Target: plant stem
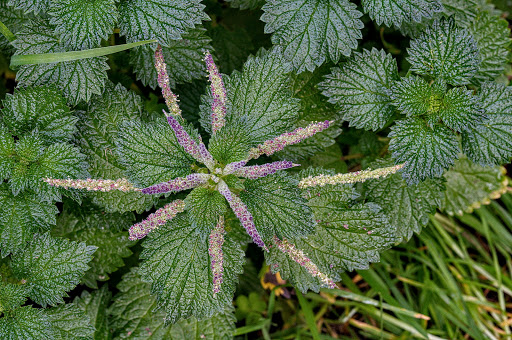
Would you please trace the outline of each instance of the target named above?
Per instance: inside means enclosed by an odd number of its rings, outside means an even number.
[[[4,23],[0,21],[0,33],[2,33],[10,43],[11,42],[16,38],[14,34],[7,28]]]

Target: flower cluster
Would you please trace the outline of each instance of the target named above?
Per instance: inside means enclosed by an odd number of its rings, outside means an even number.
[[[67,189],[71,188],[76,189],[84,189],[90,191],[100,191],[105,192],[117,190],[125,192],[136,191],[141,191],[141,189],[134,187],[128,180],[124,178],[115,180],[111,180],[93,179],[89,178],[84,180],[80,179],[63,179],[43,178],[43,180],[50,185]]]
[[[220,292],[220,288],[223,281],[223,255],[222,248],[224,241],[224,236],[225,232],[224,227],[224,217],[220,216],[218,222],[215,227],[211,232],[209,238],[209,247],[208,249],[211,260],[211,267],[213,275],[213,293],[214,295]]]
[[[162,225],[173,218],[178,214],[185,210],[185,202],[181,200],[176,200],[161,208],[151,214],[144,220],[140,222],[135,224],[130,228],[129,233],[130,235],[129,240],[143,239],[148,233]]]

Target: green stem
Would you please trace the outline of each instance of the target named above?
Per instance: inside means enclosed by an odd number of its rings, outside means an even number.
[[[11,66],[17,66],[31,64],[38,64],[62,62],[102,56],[112,54],[138,46],[157,42],[157,40],[148,40],[120,45],[89,49],[80,51],[75,51],[55,53],[50,53],[27,55],[14,55],[11,59]]]
[[[4,23],[0,21],[0,33],[2,33],[10,43],[11,42],[16,38],[14,34],[6,27]]]
[[[308,302],[299,290],[297,288],[296,292],[297,298],[298,298],[301,309],[303,311],[306,322],[310,330],[312,338],[315,340],[319,340],[320,339],[320,335],[316,326],[315,319],[315,317],[311,308]]]

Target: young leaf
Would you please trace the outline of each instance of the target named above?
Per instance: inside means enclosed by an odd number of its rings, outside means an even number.
[[[98,47],[102,39],[107,39],[109,35],[113,33],[114,27],[118,19],[118,12],[115,4],[115,0],[98,0],[94,1],[80,0],[51,0],[48,14],[51,16],[50,23],[55,26],[55,31],[66,46],[72,49],[88,49]]]
[[[431,127],[423,120],[419,118],[409,118],[409,119],[397,121],[389,135],[391,139],[389,146],[396,163],[400,163],[405,162],[402,172],[403,178],[410,184],[418,183],[428,178],[439,177],[443,174],[444,170],[451,166],[458,155],[459,149],[459,144],[455,134],[446,127],[438,125]]]
[[[59,142],[65,142],[70,140],[76,131],[76,123],[78,119],[72,114],[60,92],[53,88],[49,87],[30,87],[26,88],[17,88],[13,95],[7,95],[3,103],[4,108],[0,110],[3,122],[11,133],[13,135],[20,137],[27,134],[38,134],[46,145]]]
[[[112,314],[114,334],[115,338],[145,339],[149,338],[177,340],[182,339],[193,339],[197,338],[214,340],[231,338],[235,328],[235,319],[232,312],[232,307],[227,306],[223,311],[211,317],[199,321],[194,317],[179,322],[169,326],[164,325],[165,314],[160,310],[155,310],[156,304],[155,298],[150,293],[151,285],[141,280],[137,268],[133,268],[130,272],[124,275],[117,288],[121,291],[114,297],[114,302],[110,310]]]
[[[35,16],[36,15],[40,12],[44,13],[48,10],[49,6],[50,0],[9,0],[8,5],[24,12],[24,13],[28,13],[33,12]]]
[[[436,208],[441,206],[444,197],[443,193],[444,189],[443,181],[438,179],[429,179],[417,184],[407,185],[399,174],[394,174],[381,178],[372,180],[365,182],[366,194],[369,200],[376,203],[383,208],[391,224],[397,227],[397,238],[406,241],[410,239],[414,233],[420,233],[422,228],[427,225],[429,218],[429,214],[433,214],[436,210]],[[392,162],[388,160],[386,161],[379,161],[372,163],[372,167],[377,168],[391,166]]]
[[[273,33],[272,42],[283,47],[283,52],[286,59],[291,62],[294,69],[299,73],[305,70],[312,71],[317,67],[321,65],[328,59],[336,63],[343,56],[349,56],[353,50],[357,48],[357,40],[362,38],[361,30],[364,24],[358,19],[363,15],[357,10],[355,5],[346,0],[334,0],[326,2],[319,0],[269,0],[262,8],[264,13],[260,19],[265,22],[265,33]]]
[[[174,323],[181,319],[193,316],[200,318],[205,318],[221,311],[232,301],[238,274],[242,273],[244,258],[244,254],[237,240],[233,239],[229,233],[226,234],[223,248],[224,262],[223,282],[219,292],[213,297],[213,275],[210,269],[210,257],[208,251],[208,241],[207,234],[196,226],[192,226],[186,214],[181,214],[176,217],[166,224],[150,233],[143,244],[144,249],[140,256],[144,261],[141,267],[141,276],[144,281],[152,283],[151,292],[157,295],[157,304],[165,313],[165,321]]]
[[[202,77],[206,76],[204,61],[204,55],[205,51],[214,49],[210,46],[211,39],[205,33],[205,29],[201,28],[195,28],[189,30],[183,34],[182,39],[174,41],[170,41],[167,46],[162,46],[162,51],[166,64],[170,80],[170,85],[174,88],[177,83],[189,82],[194,79],[198,79]],[[134,71],[137,75],[137,79],[141,80],[143,84],[155,88],[157,85],[157,73],[155,68],[154,51],[154,47],[150,45],[147,45],[134,48],[130,52],[130,63],[134,66]]]
[[[365,50],[361,53],[354,53],[353,57],[340,68],[333,68],[331,73],[327,76],[325,81],[319,84],[319,87],[328,98],[330,103],[337,104],[344,120],[348,120],[351,126],[372,130],[378,130],[384,127],[394,113],[388,91],[393,81],[398,79],[397,64],[393,57],[382,50],[371,49],[371,51]]]
[[[429,114],[437,116],[442,108],[442,103],[447,87],[443,81],[438,81],[430,84],[421,77],[417,76],[404,77],[400,81],[394,82],[392,89],[391,87],[393,103],[401,112],[409,117],[424,115]]]
[[[319,222],[315,233],[308,237],[290,241],[316,264],[320,271],[335,281],[339,281],[339,273],[346,270],[350,271],[356,269],[367,269],[370,262],[377,262],[379,258],[379,252],[391,246],[396,241],[395,234],[396,228],[390,225],[386,217],[380,212],[380,208],[372,203],[358,205],[348,208],[326,199],[324,206],[318,204],[318,209],[313,207],[315,217]],[[305,293],[309,289],[317,292],[322,285],[320,278],[311,276],[306,270],[274,246],[269,253],[265,253],[267,262],[274,273],[279,272],[283,279],[290,280],[295,287]]]
[[[161,45],[166,46],[173,40],[178,40],[187,29],[193,28],[196,24],[201,24],[201,20],[209,20],[209,18],[203,11],[204,5],[201,4],[201,0],[178,0],[170,2],[165,0],[136,0],[122,2],[119,6],[120,19],[119,26],[122,35],[126,36],[127,42],[156,39]]]
[[[407,59],[411,64],[410,70],[423,75],[428,75],[434,78],[441,78],[451,85],[461,85],[468,84],[479,68],[480,62],[478,50],[477,46],[473,38],[467,30],[458,28],[452,18],[446,19],[436,20],[431,27],[427,28],[425,32],[412,41],[408,50],[409,56]]]
[[[64,62],[33,65],[26,65],[20,66],[16,75],[20,86],[41,85],[45,85],[52,84],[59,88],[73,105],[83,101],[88,101],[93,94],[100,94],[107,78],[106,71],[109,67],[106,63],[106,57],[96,57]],[[52,28],[45,22],[38,20],[27,25],[24,30],[17,33],[17,39],[11,43],[16,49],[15,55],[21,55],[47,53],[64,52],[68,50],[59,39],[55,35]]]
[[[198,227],[204,233],[210,231],[215,225],[218,222],[219,216],[223,216],[227,211],[227,204],[225,198],[217,191],[211,190],[207,188],[194,188],[187,196],[185,200],[186,208],[188,212],[187,214],[191,224]]]
[[[25,339],[29,340],[44,339],[54,339],[54,330],[43,309],[37,309],[30,306],[24,306],[0,318],[0,334],[6,339]]]
[[[17,278],[26,282],[27,286],[31,287],[31,292],[29,296],[33,301],[43,306],[50,305],[55,305],[63,302],[63,297],[67,296],[66,292],[74,288],[79,282],[79,280],[88,268],[87,264],[91,261],[94,252],[97,247],[91,246],[87,246],[83,243],[73,242],[63,239],[53,238],[47,233],[45,234],[36,234],[26,248],[12,256],[12,261],[11,263],[13,272]]]
[[[393,25],[397,27],[401,26],[402,22],[410,23],[414,22],[419,23],[423,20],[432,18],[433,14],[440,12],[443,8],[441,0],[363,0],[362,3],[364,11],[379,25],[384,24],[389,27]]]
[[[493,165],[507,163],[512,157],[512,87],[508,87],[494,82],[487,82],[482,85],[479,95],[482,106],[488,118],[482,124],[471,130],[462,134],[462,147],[465,154],[473,161],[482,165]]]
[[[81,148],[88,157],[88,161],[90,165],[89,171],[93,178],[112,179],[124,178],[126,168],[121,162],[116,151],[115,138],[119,131],[119,127],[124,120],[130,121],[139,119],[142,114],[142,99],[133,92],[129,91],[120,84],[114,86],[109,81],[102,96],[94,96],[87,108],[86,115],[81,116],[79,127],[79,139]],[[144,195],[139,192],[132,191],[128,192],[118,191],[110,192],[95,192],[89,194],[95,203],[105,208],[106,212],[116,212],[135,211],[139,213],[150,209],[156,202],[157,198],[151,195]]]
[[[10,253],[20,249],[24,244],[30,240],[34,233],[40,230],[47,230],[50,226],[55,224],[56,220],[55,216],[58,212],[57,208],[53,203],[43,201],[36,195],[29,191],[24,192],[14,196],[11,190],[5,182],[0,187],[0,253],[1,257],[5,257]]]
[[[112,293],[108,290],[108,286],[105,283],[101,288],[90,293],[87,291],[83,291],[80,297],[75,297],[73,303],[88,316],[91,325],[95,328],[94,337],[95,340],[107,340],[111,338],[111,335],[108,318],[108,308],[112,295]]]
[[[500,167],[483,167],[470,161],[466,158],[460,158],[449,171],[445,172],[446,184],[446,190],[443,202],[442,210],[450,215],[467,213],[471,213],[474,209],[478,209],[481,204],[489,204],[491,199],[496,199],[507,191],[508,180],[505,174],[505,169]]]
[[[472,91],[462,87],[457,87],[449,90],[444,97],[441,110],[439,111],[439,115],[445,125],[450,128],[459,132],[472,130],[484,121],[483,111],[477,97],[473,96]]]
[[[314,226],[312,213],[310,208],[306,204],[306,200],[301,197],[300,191],[297,187],[298,181],[288,175],[284,172],[278,172],[276,174],[253,180],[247,180],[244,182],[245,190],[240,193],[240,197],[247,206],[254,219],[256,227],[266,243],[273,239],[274,235],[278,236],[281,239],[285,238],[289,239],[296,238],[307,235],[314,231]]]
[[[55,331],[55,337],[58,339],[64,339],[77,340],[88,339],[92,340],[95,329],[90,323],[89,317],[73,303],[66,304],[62,304],[57,307],[55,307],[44,310]]]

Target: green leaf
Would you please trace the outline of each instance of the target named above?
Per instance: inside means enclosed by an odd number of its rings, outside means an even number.
[[[113,33],[114,27],[118,19],[118,14],[114,0],[97,0],[93,1],[83,0],[51,0],[48,14],[52,17],[50,23],[55,26],[55,31],[65,45],[73,49],[86,49],[100,46],[101,39],[107,39],[109,35]]]
[[[471,213],[474,209],[478,209],[481,204],[489,204],[491,199],[496,199],[506,192],[508,181],[505,175],[505,169],[500,167],[483,167],[470,161],[466,158],[460,158],[449,171],[446,172],[444,176],[446,180],[446,190],[443,202],[442,210],[450,215],[463,215],[463,213]]]
[[[0,186],[0,252],[2,257],[8,256],[8,254],[17,250],[30,240],[34,233],[40,230],[47,230],[50,226],[55,224],[56,220],[55,215],[59,212],[57,208],[53,203],[42,201],[38,196],[31,192],[27,191],[14,196],[10,188],[5,183]]]
[[[212,50],[211,39],[205,34],[206,30],[202,28],[196,28],[187,31],[180,40],[172,41],[168,42],[168,47],[163,46],[162,51],[167,67],[167,72],[169,75],[171,87],[175,87],[177,83],[189,82],[206,76],[206,67],[204,61],[204,53],[208,50]],[[141,80],[143,84],[153,88],[157,87],[157,73],[154,64],[154,44],[137,47],[130,51],[130,63],[134,66],[134,71],[137,75],[137,79]]]
[[[508,26],[508,22],[504,19],[496,15],[492,15],[487,12],[480,12],[468,28],[475,40],[479,50],[481,61],[480,67],[472,82],[480,83],[487,80],[493,80],[504,72],[507,63],[509,52],[508,48],[511,41],[510,36],[511,32]]]
[[[484,121],[483,111],[477,97],[473,96],[472,91],[467,89],[464,87],[457,87],[449,90],[446,94],[443,100],[442,108],[439,113],[441,119],[446,126],[456,131],[460,132],[473,129]]]
[[[408,50],[409,56],[407,59],[411,65],[411,71],[424,75],[428,75],[434,78],[441,78],[451,85],[461,85],[468,84],[478,70],[480,63],[479,55],[477,46],[473,38],[467,30],[457,27],[453,18],[437,20],[427,30],[417,38],[411,41],[411,46]]]
[[[209,149],[216,160],[225,164],[246,159],[249,148],[290,130],[298,119],[299,100],[291,97],[291,92],[288,88],[289,84],[288,74],[290,70],[289,65],[284,60],[279,50],[275,49],[268,52],[263,51],[258,57],[250,57],[245,64],[242,72],[235,71],[230,77],[223,77],[228,94],[228,101],[231,105],[226,116],[226,126],[214,135],[210,140]],[[211,94],[207,99],[203,98],[201,110],[202,118],[200,123],[210,133],[210,121],[211,103],[205,101],[211,100]]]
[[[4,313],[7,311],[13,310],[19,307],[24,304],[28,295],[29,291],[25,285],[12,284],[10,283],[0,281],[0,313]]]
[[[35,302],[43,306],[49,305],[53,306],[63,302],[63,297],[67,297],[66,292],[72,289],[78,284],[81,277],[88,268],[87,264],[91,261],[93,253],[97,247],[91,246],[87,246],[83,243],[73,242],[65,239],[53,238],[47,233],[42,235],[36,234],[26,248],[12,256],[12,261],[11,263],[13,272],[18,279],[25,280],[26,284],[32,289],[29,297]]]
[[[307,235],[314,231],[314,224],[311,210],[306,204],[306,200],[301,196],[297,180],[289,176],[284,172],[278,172],[276,174],[253,180],[247,180],[244,182],[245,190],[240,193],[240,197],[247,206],[254,219],[254,222],[259,233],[267,244],[272,241],[275,234],[280,238],[295,238]]]
[[[45,314],[47,315],[50,322],[55,330],[55,339],[70,340],[78,340],[93,339],[94,327],[90,324],[88,316],[82,311],[73,303],[59,305],[58,307],[49,308],[45,310]]]
[[[212,340],[231,339],[235,328],[235,319],[230,305],[220,312],[211,317],[199,321],[194,317],[181,321],[169,326],[164,325],[165,314],[160,310],[155,310],[156,304],[155,298],[150,293],[151,285],[141,280],[137,268],[132,268],[130,272],[124,275],[122,280],[117,287],[120,291],[115,297],[110,310],[113,318],[114,337],[121,339],[127,338],[132,339],[168,339],[172,340],[187,339],[208,339]]]
[[[45,12],[49,9],[50,0],[9,0],[8,5],[9,6],[14,7],[15,9],[23,11],[24,13],[28,13],[32,12],[36,15],[40,12]]]
[[[93,94],[101,94],[107,77],[106,72],[108,68],[105,57],[95,57],[91,58],[57,63],[34,65],[24,65],[19,68],[16,76],[20,86],[41,85],[45,85],[52,84],[59,88],[73,105],[83,101],[88,101]],[[15,55],[22,55],[46,53],[64,52],[68,50],[60,40],[55,36],[51,27],[45,22],[38,20],[27,25],[26,29],[17,33],[17,39],[11,43],[16,49]]]
[[[178,40],[186,30],[192,28],[196,25],[201,24],[201,20],[209,20],[209,18],[203,11],[204,5],[201,4],[201,0],[178,0],[170,2],[165,0],[134,0],[132,1],[122,1],[119,7],[120,19],[119,26],[121,34],[126,36],[127,42],[133,42],[143,40],[157,39],[160,44],[166,46],[173,40]]]
[[[265,4],[265,0],[227,0],[225,1],[229,2],[231,7],[236,8],[241,8],[239,9],[244,10],[248,9],[253,10],[262,6]]]
[[[115,139],[119,131],[119,127],[124,120],[131,121],[140,119],[142,112],[142,99],[133,92],[129,91],[120,84],[114,85],[108,81],[104,93],[100,96],[94,96],[86,110],[86,114],[81,116],[79,127],[79,137],[80,147],[87,156],[90,166],[89,171],[93,178],[114,179],[126,177],[125,172],[126,168],[121,162],[116,151]],[[104,208],[108,212],[115,212],[136,211],[140,213],[149,209],[156,203],[157,197],[150,195],[146,195],[136,192],[111,191],[113,192],[100,192],[88,193],[93,198],[93,202]]]
[[[211,27],[208,31],[208,33],[212,38],[212,44],[215,51],[214,56],[218,59],[216,62],[222,73],[231,74],[233,70],[241,69],[244,63],[255,48],[251,36],[244,27],[237,27],[233,30],[229,30],[221,25]]]
[[[398,173],[381,178],[370,180],[365,183],[366,194],[368,199],[382,207],[390,223],[397,227],[397,237],[405,241],[409,240],[413,235],[413,233],[420,233],[422,228],[429,222],[429,214],[435,213],[436,209],[441,206],[444,196],[444,188],[443,181],[438,179],[429,179],[417,184],[407,185]],[[383,160],[372,163],[372,168],[378,168],[392,166],[391,160]]]
[[[143,243],[144,250],[141,254],[141,259],[145,260],[141,267],[141,276],[143,280],[152,284],[151,292],[157,296],[158,307],[164,309],[166,322],[174,323],[181,319],[193,316],[201,319],[209,317],[224,310],[226,305],[231,304],[237,280],[237,275],[243,272],[244,253],[241,249],[240,243],[227,233],[223,247],[224,262],[223,281],[219,292],[214,298],[213,293],[213,274],[210,268],[210,257],[208,251],[208,240],[197,226],[192,226],[186,214],[180,214],[165,225],[151,232]]]
[[[403,177],[408,184],[415,184],[428,178],[439,177],[443,174],[445,169],[449,168],[457,157],[459,150],[459,144],[455,134],[445,126],[435,125],[431,127],[423,120],[418,118],[409,118],[409,119],[397,121],[395,125],[393,126],[389,135],[391,139],[389,146],[396,163],[406,163],[402,170]]]
[[[478,9],[480,5],[481,1],[479,0],[442,0],[444,9],[443,14],[448,17],[453,16],[457,24],[462,27],[468,27],[469,24],[474,21],[477,15]]]
[[[462,147],[465,154],[473,161],[482,165],[495,165],[509,162],[512,157],[512,88],[492,82],[487,82],[482,85],[479,95],[482,106],[488,118],[488,119],[474,129],[462,134]]]
[[[167,181],[177,177],[183,177],[190,174],[193,160],[178,143],[174,133],[163,117],[155,122],[150,124],[141,123],[139,120],[127,121],[120,125],[120,131],[116,143],[121,162],[126,169],[126,172],[132,182],[143,187],[147,187],[154,184]]]
[[[371,49],[371,51],[365,50],[361,53],[354,53],[353,57],[340,68],[333,68],[331,73],[327,76],[325,81],[319,84],[319,88],[323,90],[323,94],[329,98],[329,102],[337,104],[344,120],[348,120],[351,126],[372,130],[378,130],[385,126],[392,116],[394,111],[388,91],[393,81],[398,79],[397,64],[393,57],[382,50]]]
[[[109,279],[109,274],[114,272],[124,265],[123,259],[131,255],[132,253],[129,248],[134,243],[128,240],[128,233],[125,231],[118,231],[115,229],[125,229],[134,223],[134,219],[132,214],[125,214],[124,216],[117,214],[106,214],[103,212],[90,212],[84,217],[76,215],[65,208],[58,218],[56,227],[52,229],[52,236],[64,237],[73,241],[83,242],[97,247],[93,260],[89,264],[90,268],[81,280],[89,287],[97,289],[98,287],[97,281],[105,281]],[[121,221],[123,225],[113,228],[103,221],[114,220]]]
[[[380,208],[372,203],[357,205],[349,208],[331,201],[330,205],[314,207],[315,217],[320,220],[315,233],[308,237],[297,240],[290,240],[297,248],[301,250],[317,265],[321,272],[325,274],[335,281],[339,281],[339,273],[346,270],[351,271],[355,269],[367,269],[370,262],[379,262],[379,252],[390,247],[396,242],[395,234],[396,228],[390,225],[385,215],[380,212]],[[309,289],[318,292],[322,285],[319,279],[310,275],[306,270],[275,247],[272,247],[269,253],[265,253],[266,259],[274,273],[279,272],[283,279],[289,280],[300,291],[305,292]]]
[[[76,131],[76,123],[78,119],[72,114],[60,92],[55,89],[48,87],[30,87],[28,88],[17,88],[13,95],[8,94],[3,102],[3,108],[0,112],[4,123],[13,135],[18,136],[29,134],[40,134],[43,142],[47,145],[52,143],[69,141]]]
[[[11,175],[16,162],[15,161],[15,156],[16,152],[15,149],[16,148],[14,138],[4,125],[0,123],[0,179],[8,179]]]
[[[108,287],[105,283],[101,288],[90,293],[87,291],[83,291],[80,297],[75,297],[73,303],[88,316],[91,324],[95,327],[94,338],[96,340],[106,340],[111,339],[111,335],[108,318],[108,308],[112,295],[112,294],[108,289]]]
[[[197,226],[202,233],[209,233],[218,222],[219,216],[223,216],[227,211],[227,204],[225,198],[217,191],[206,188],[194,188],[187,196],[185,200],[187,214],[190,220],[190,222],[193,226]]]
[[[356,9],[356,5],[351,3],[347,0],[333,0],[328,2],[320,0],[268,0],[262,9],[264,13],[260,19],[265,22],[265,33],[273,33],[272,38],[273,44],[282,46],[285,58],[291,62],[295,70],[299,73],[305,70],[312,71],[317,67],[321,65],[328,59],[336,63],[343,56],[349,56],[353,50],[357,48],[358,40],[362,38],[361,30],[364,24],[358,19],[363,15]]]
[[[15,34],[22,29],[25,24],[30,20],[31,16],[23,11],[12,7],[8,6],[8,0],[0,0],[0,20],[11,32]],[[11,46],[8,39],[2,35],[0,35],[0,51],[2,50],[11,51]]]
[[[34,308],[30,306],[24,306],[1,318],[0,319],[0,333],[5,340],[31,340],[54,339],[54,330],[43,310]]]
[[[404,77],[400,81],[394,82],[392,89],[391,87],[393,103],[401,112],[409,117],[414,116],[418,116],[428,114],[437,115],[442,108],[442,101],[447,89],[446,83],[439,81],[430,84],[421,77],[417,76]]]
[[[362,3],[364,11],[379,25],[384,24],[389,27],[393,25],[397,27],[401,26],[402,22],[410,23],[414,22],[419,23],[424,19],[428,19],[432,18],[434,14],[440,12],[443,8],[442,4],[440,0],[363,0]]]

